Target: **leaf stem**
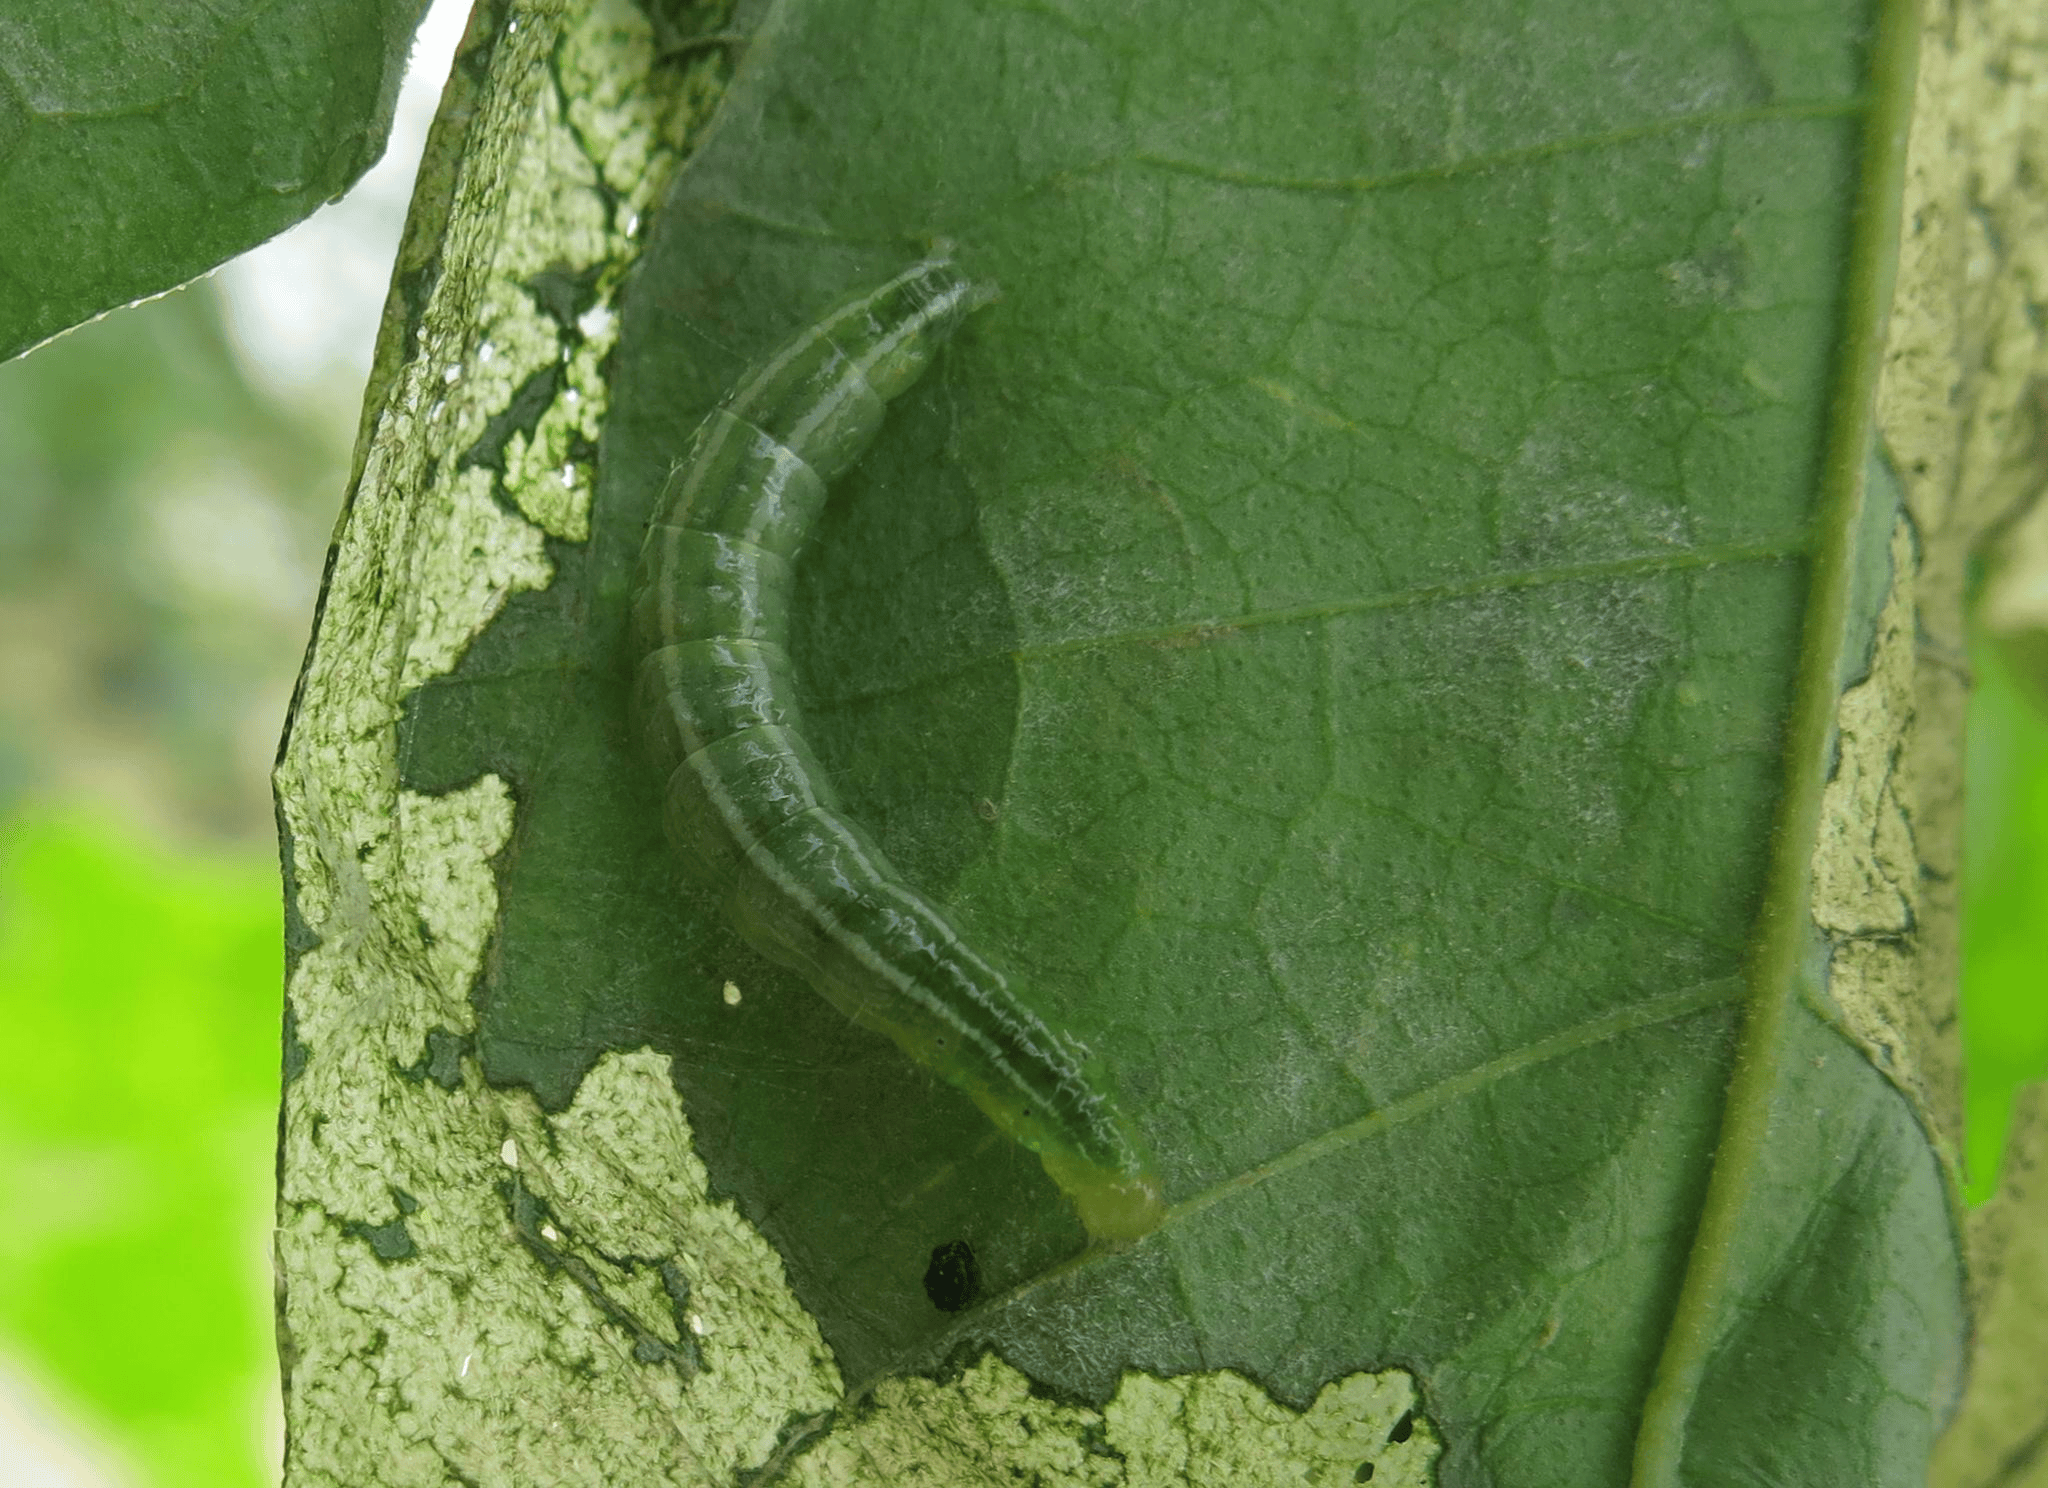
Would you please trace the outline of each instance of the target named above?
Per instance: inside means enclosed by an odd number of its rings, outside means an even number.
[[[1843,296],[1841,342],[1825,449],[1807,612],[1784,757],[1786,775],[1747,975],[1748,1004],[1705,1198],[1678,1300],[1643,1412],[1631,1479],[1632,1488],[1681,1488],[1688,1416],[1724,1330],[1735,1254],[1766,1153],[1772,1106],[1780,1084],[1788,1025],[1814,943],[1811,916],[1811,859],[1829,767],[1850,589],[1897,252],[1905,157],[1920,33],[1920,0],[1881,0],[1870,64],[1871,82]]]

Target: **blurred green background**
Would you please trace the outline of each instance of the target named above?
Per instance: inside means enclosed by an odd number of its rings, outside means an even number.
[[[253,1485],[273,1481],[277,1411],[267,1283],[282,967],[277,860],[266,781],[346,467],[351,373],[297,383],[262,377],[228,335],[223,288],[211,281],[96,323],[0,370],[0,461],[12,475],[0,507],[0,1013],[10,1030],[0,1055],[0,1462],[60,1462],[7,1482]]]
[[[282,966],[278,878],[267,772],[304,642],[410,175],[461,15],[444,2],[424,33],[389,160],[343,204],[203,283],[83,328],[0,372],[0,718],[0,1016],[13,1032],[0,1053],[0,1458],[9,1488],[236,1487],[274,1482],[281,1438],[268,1273]],[[2048,704],[1987,640],[1974,654],[1964,940],[1972,1197],[1987,1197],[2014,1087],[2048,1072],[2048,764]]]
[[[422,30],[386,159],[341,202],[198,284],[94,322],[0,369],[0,767],[0,1116],[0,1486],[23,1488],[255,1488],[276,1482],[282,1439],[269,1279],[283,969],[279,877],[268,777],[345,480],[364,379],[417,158],[468,4],[442,0]]]

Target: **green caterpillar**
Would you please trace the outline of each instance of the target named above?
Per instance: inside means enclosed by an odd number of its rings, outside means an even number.
[[[827,498],[827,484],[853,466],[877,434],[886,403],[913,385],[963,318],[996,297],[938,254],[836,307],[752,368],[701,425],[649,527],[636,580],[634,723],[664,786],[665,830],[694,877],[725,892],[724,911],[753,948],[799,974],[858,1025],[877,1031],[972,1098],[1009,1135],[1038,1155],[1098,1244],[1127,1244],[1156,1226],[1164,1210],[1157,1181],[1104,1094],[1085,1077],[1075,1050],[1014,996],[1005,977],[963,942],[943,912],[909,886],[871,838],[847,816],[804,734],[788,650],[793,564]]]

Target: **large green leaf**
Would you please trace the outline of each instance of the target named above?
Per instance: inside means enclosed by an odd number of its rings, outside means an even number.
[[[1832,999],[1807,889],[1836,700],[1886,634],[1896,500],[1868,427],[1914,21],[1906,5],[1357,8],[985,4],[784,4],[750,43],[712,135],[676,182],[625,308],[593,526],[552,525],[546,587],[513,596],[452,671],[407,694],[396,762],[409,790],[516,800],[473,1037],[465,1015],[429,1038],[413,1078],[461,1092],[464,1053],[573,1124],[601,1055],[649,1046],[667,1055],[713,1188],[771,1240],[853,1393],[993,1351],[1065,1401],[1124,1402],[1128,1371],[1235,1370],[1298,1409],[1330,1381],[1397,1366],[1416,1378],[1447,1482],[1904,1484],[1919,1479],[1953,1381],[1962,1307],[1946,1180],[1918,1115]],[[747,950],[675,870],[624,724],[624,601],[642,523],[694,424],[748,363],[837,297],[882,278],[938,237],[1004,292],[892,413],[876,449],[837,491],[798,581],[797,654],[815,740],[855,813],[1057,1024],[1087,1043],[1162,1163],[1173,1214],[1124,1253],[1090,1256],[1060,1194],[965,1101]],[[567,374],[542,370],[467,459],[507,473]],[[963,1240],[976,1256],[983,1300],[955,1318],[937,1310],[923,1280],[935,1248]],[[587,277],[533,273],[527,288],[567,329],[604,302]],[[561,1234],[514,1197],[508,1224],[554,1266]]]
[[[117,0],[27,0],[0,13],[0,360],[101,312],[174,286],[286,228],[342,192],[382,154],[410,40],[425,0],[241,0],[204,4]]]

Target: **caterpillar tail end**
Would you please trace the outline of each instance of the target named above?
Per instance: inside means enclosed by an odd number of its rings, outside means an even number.
[[[1166,1207],[1157,1179],[1149,1170],[1127,1171],[1110,1170],[1063,1153],[1041,1152],[1040,1157],[1049,1176],[1070,1198],[1095,1249],[1116,1250],[1137,1242],[1157,1227],[1165,1217]]]

